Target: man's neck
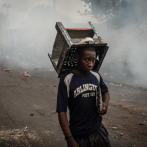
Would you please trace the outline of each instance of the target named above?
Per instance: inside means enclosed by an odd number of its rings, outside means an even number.
[[[77,66],[71,70],[75,73],[84,74],[88,74],[84,72],[83,72],[80,67]]]

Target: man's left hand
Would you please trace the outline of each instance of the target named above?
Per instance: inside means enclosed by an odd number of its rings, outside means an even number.
[[[99,111],[97,112],[101,115],[103,115],[107,113],[108,105],[107,103],[103,103],[103,106],[101,111]]]

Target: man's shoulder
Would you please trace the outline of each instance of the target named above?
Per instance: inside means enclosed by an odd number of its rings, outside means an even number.
[[[96,70],[92,70],[89,72],[94,73],[99,75],[99,72]]]
[[[99,82],[100,84],[100,75],[98,71],[94,70],[90,71],[91,73]]]
[[[61,80],[65,81],[63,80],[68,79],[72,77],[73,76],[73,72],[70,70],[68,71],[61,76],[60,79]]]
[[[90,73],[95,76],[97,77],[98,76],[99,78],[100,75],[98,71],[96,70],[91,70]]]

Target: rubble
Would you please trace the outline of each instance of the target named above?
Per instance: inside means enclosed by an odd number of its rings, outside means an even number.
[[[144,123],[139,123],[139,125],[143,126],[144,125],[146,124]]]
[[[11,132],[10,135],[15,135],[15,133],[13,132]]]
[[[117,87],[122,87],[124,85],[120,84],[109,83],[109,85],[111,85]]]
[[[144,116],[146,116],[146,114],[144,113],[141,114]]]
[[[115,131],[115,133],[118,135],[114,136],[118,139],[122,138],[124,134],[120,132]]]
[[[56,112],[57,111],[52,111],[52,114],[55,114]]]
[[[117,127],[111,127],[111,129],[115,130],[119,130],[119,128]]]
[[[26,125],[25,129],[26,131],[28,127]]]
[[[31,77],[26,70],[23,74],[24,77]]]
[[[19,132],[20,130],[21,129],[17,129],[13,132]]]
[[[10,69],[1,69],[6,72],[10,72]]]

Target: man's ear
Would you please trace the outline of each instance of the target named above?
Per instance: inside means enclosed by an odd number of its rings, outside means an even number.
[[[78,63],[79,59],[79,55],[76,54],[75,57],[75,58]]]

